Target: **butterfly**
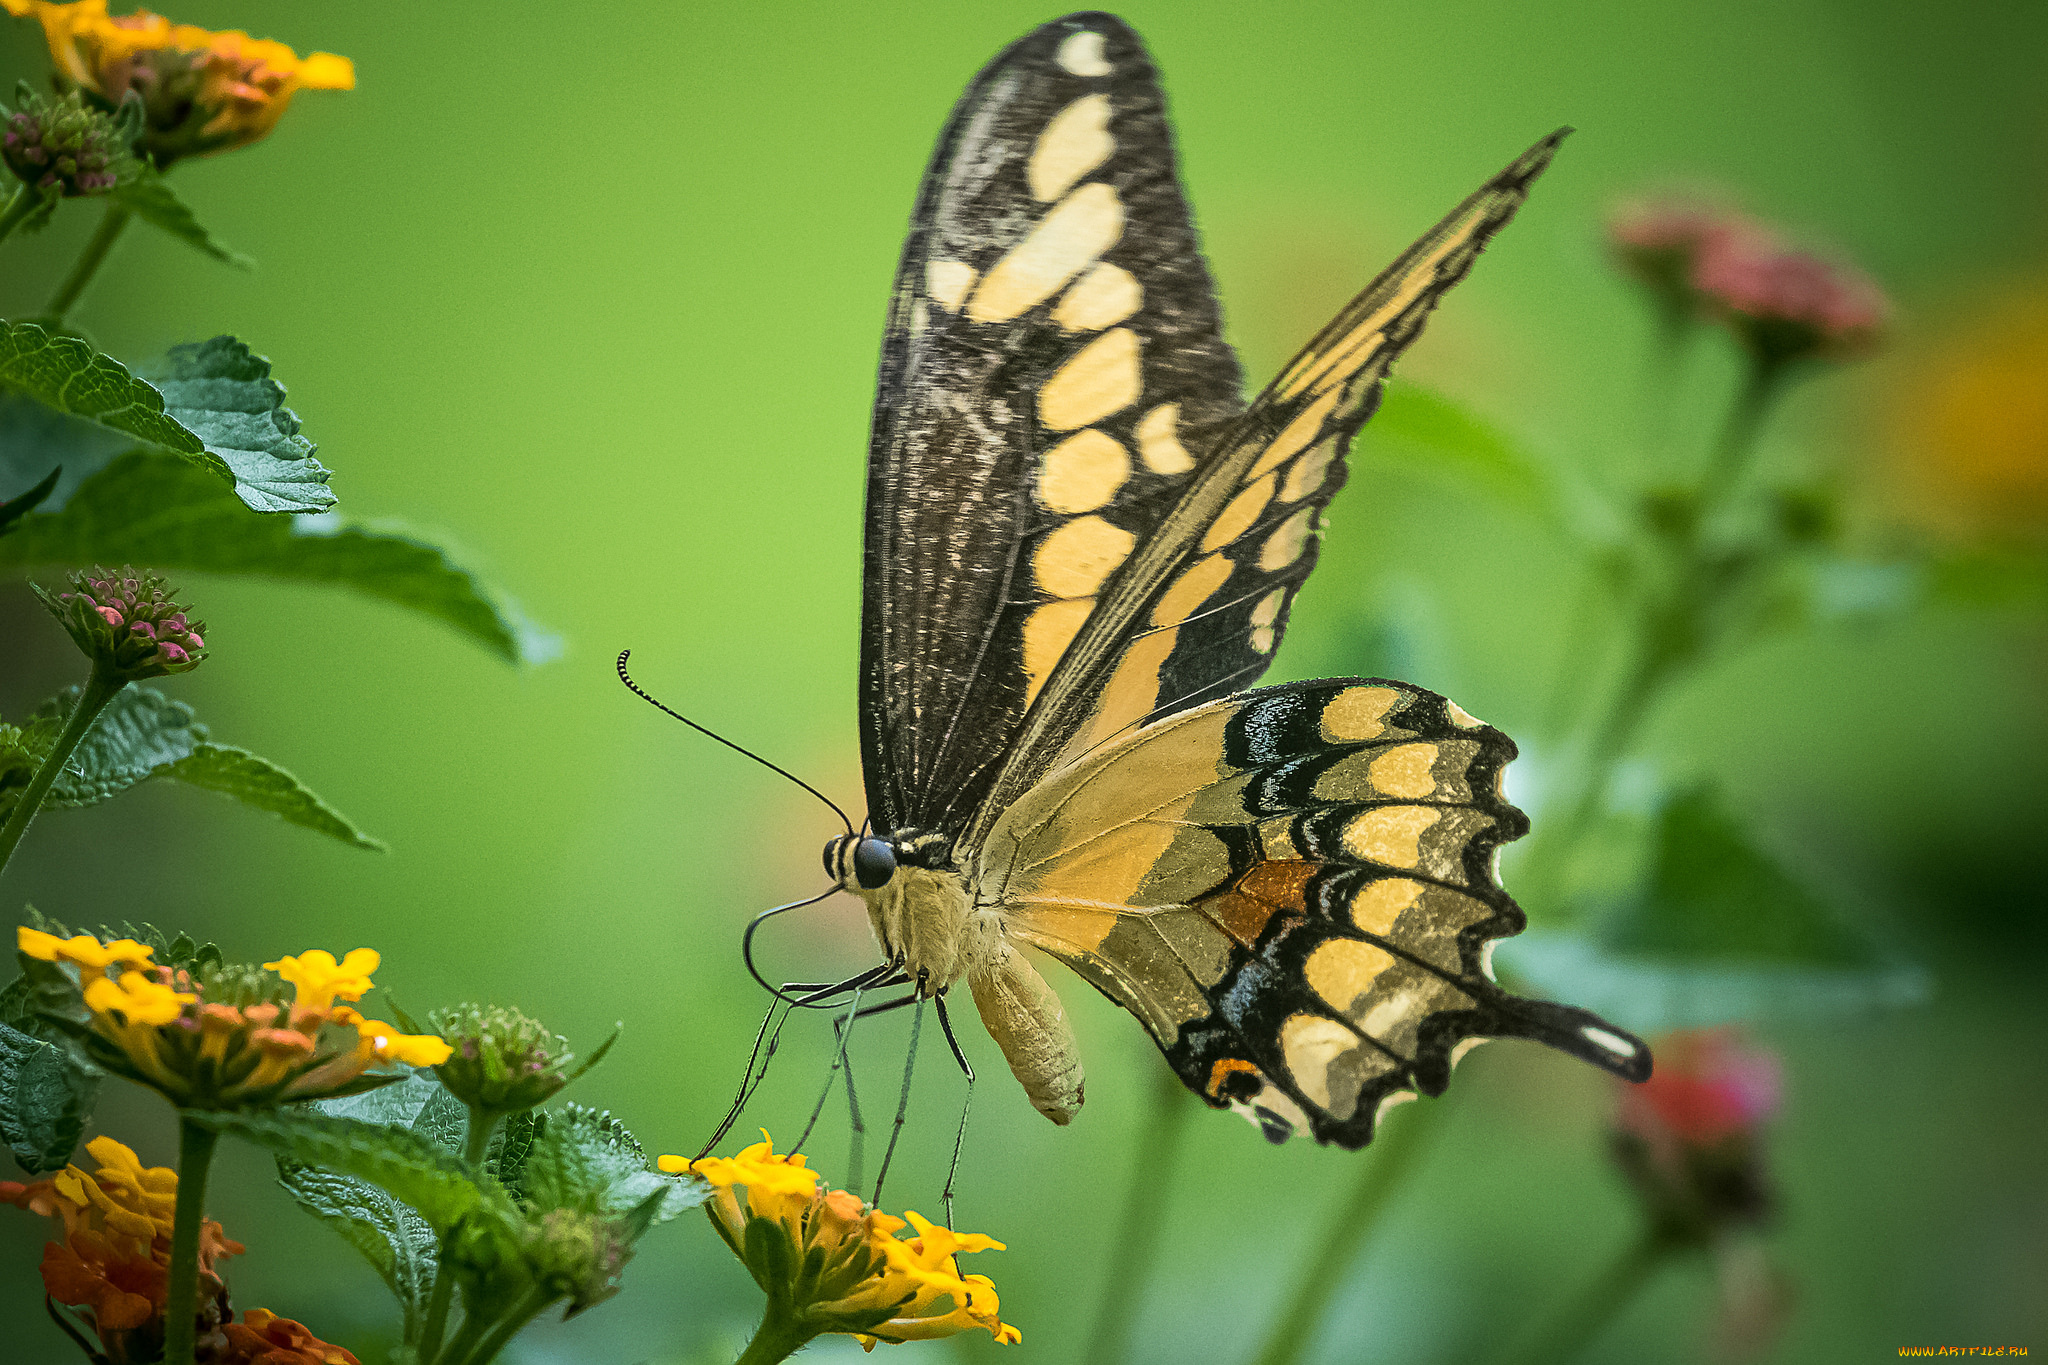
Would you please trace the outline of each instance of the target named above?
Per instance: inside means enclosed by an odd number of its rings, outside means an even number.
[[[966,981],[983,1021],[1036,1109],[1063,1125],[1082,1107],[1083,1068],[1063,1004],[1023,949],[1055,958],[1140,1020],[1185,1084],[1212,1106],[1240,1110],[1276,1142],[1297,1131],[1356,1149],[1391,1103],[1444,1090],[1453,1062],[1486,1037],[1532,1037],[1633,1080],[1649,1074],[1644,1044],[1585,1010],[1515,997],[1492,980],[1492,944],[1525,924],[1494,873],[1496,850],[1528,827],[1500,790],[1514,743],[1443,697],[1407,683],[1355,677],[1248,690],[1268,665],[1316,556],[1324,509],[1345,479],[1345,451],[1373,409],[1390,365],[1525,197],[1564,134],[1543,140],[1470,196],[1365,289],[1248,405],[1182,191],[1158,76],[1136,34],[1114,16],[1084,12],[1046,24],[1002,51],[969,85],[944,129],[918,195],[889,310],[870,443],[859,669],[859,730],[870,825],[827,844],[825,865],[840,887],[863,898],[881,950],[923,998]]]

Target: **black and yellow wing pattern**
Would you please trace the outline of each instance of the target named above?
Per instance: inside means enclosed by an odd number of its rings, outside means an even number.
[[[1002,52],[968,87],[942,134],[917,202],[890,309],[870,451],[860,675],[862,751],[872,833],[865,873],[840,857],[842,884],[865,897],[883,948],[924,991],[941,992],[963,976],[1035,1104],[1062,1123],[1080,1104],[1080,1068],[1057,1001],[1015,947],[1049,952],[1138,1017],[1189,1086],[1214,1105],[1242,1108],[1274,1137],[1295,1130],[1358,1147],[1385,1103],[1441,1089],[1459,1049],[1478,1037],[1533,1036],[1631,1078],[1648,1074],[1647,1049],[1588,1013],[1508,996],[1487,970],[1489,945],[1524,922],[1492,871],[1495,851],[1527,826],[1498,788],[1513,743],[1433,693],[1402,683],[1355,679],[1246,691],[1267,667],[1316,555],[1323,510],[1345,479],[1345,457],[1393,362],[1525,196],[1563,134],[1543,140],[1473,194],[1354,299],[1248,406],[1181,190],[1158,77],[1136,35],[1113,16],[1086,13],[1048,23]]]

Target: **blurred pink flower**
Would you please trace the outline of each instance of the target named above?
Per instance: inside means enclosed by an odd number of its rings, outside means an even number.
[[[1717,314],[1760,360],[1779,363],[1802,358],[1847,359],[1869,353],[1877,347],[1892,311],[1888,300],[1872,279],[1854,268],[1805,251],[1788,248],[1774,231],[1738,218],[1705,233],[1692,260],[1690,285],[1705,307]]]
[[[1775,1056],[1743,1043],[1732,1029],[1670,1033],[1656,1043],[1657,1070],[1648,1081],[1622,1089],[1612,1134],[1615,1157],[1634,1185],[1658,1234],[1678,1244],[1713,1245],[1728,1230],[1767,1222],[1774,1204],[1763,1154],[1762,1127],[1778,1111],[1781,1073]]]

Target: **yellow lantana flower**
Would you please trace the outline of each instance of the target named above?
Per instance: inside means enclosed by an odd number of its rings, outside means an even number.
[[[236,31],[217,32],[181,24],[145,10],[116,18],[108,15],[106,0],[0,0],[10,14],[38,18],[61,79],[115,108],[130,91],[142,97],[145,123],[136,148],[163,168],[181,157],[214,154],[266,137],[300,89],[352,89],[356,79],[349,59],[322,52],[300,58],[289,46]]]
[[[24,954],[75,974],[76,998],[91,1015],[91,1030],[81,1039],[89,1056],[102,1067],[158,1090],[179,1107],[221,1110],[266,1106],[351,1093],[383,1082],[366,1072],[395,1065],[434,1066],[446,1061],[452,1050],[437,1036],[406,1034],[334,1000],[357,1000],[373,986],[369,975],[380,963],[375,950],[358,948],[339,960],[319,949],[257,967],[213,963],[189,969],[150,964],[151,949],[127,939],[105,944],[87,934],[66,938],[23,927],[17,937]]]
[[[801,1154],[777,1155],[765,1130],[762,1141],[731,1157],[690,1161],[671,1155],[658,1159],[663,1172],[697,1174],[715,1188],[706,1208],[714,1227],[770,1297],[762,1331],[797,1344],[827,1332],[853,1335],[870,1351],[877,1341],[899,1343],[985,1329],[1000,1345],[1017,1343],[1022,1334],[999,1319],[999,1300],[987,1276],[961,1276],[956,1258],[961,1253],[1003,1249],[1003,1244],[982,1234],[956,1234],[907,1211],[904,1219],[868,1208],[851,1192],[824,1188]],[[908,1225],[918,1234],[906,1240],[895,1235]]]

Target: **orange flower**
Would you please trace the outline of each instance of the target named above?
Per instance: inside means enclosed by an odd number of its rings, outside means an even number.
[[[357,1358],[345,1349],[320,1340],[301,1324],[293,1320],[279,1317],[263,1309],[251,1309],[244,1312],[241,1323],[225,1323],[222,1330],[228,1342],[228,1352],[220,1358],[219,1365],[359,1365]]]
[[[88,1309],[104,1343],[114,1334],[160,1334],[168,1287],[168,1268],[178,1176],[169,1168],[145,1168],[133,1151],[108,1136],[87,1144],[100,1169],[90,1174],[74,1164],[48,1180],[25,1184],[0,1181],[0,1200],[62,1222],[66,1237],[46,1244],[41,1271],[46,1290],[57,1303]],[[221,1282],[213,1267],[219,1259],[244,1253],[244,1246],[225,1237],[219,1223],[207,1219],[202,1226],[199,1259],[203,1297],[210,1299],[221,1291]]]
[[[184,156],[207,155],[246,145],[268,135],[300,89],[353,89],[355,72],[349,59],[321,52],[300,59],[289,46],[236,31],[216,32],[177,23],[145,10],[117,18],[108,16],[106,0],[0,0],[9,13],[39,19],[60,78],[114,108],[132,90],[144,100],[144,127],[136,148],[163,167]]]

